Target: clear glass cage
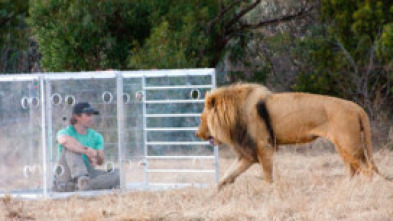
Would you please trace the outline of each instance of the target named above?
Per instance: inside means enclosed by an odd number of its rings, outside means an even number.
[[[0,169],[3,175],[0,181],[0,194],[25,198],[58,197],[73,194],[53,192],[51,188],[54,176],[59,176],[57,168],[58,155],[56,139],[57,131],[69,125],[73,105],[78,102],[86,101],[101,112],[95,118],[94,129],[103,135],[105,142],[105,164],[99,169],[108,170],[117,167],[120,171],[121,189],[126,190],[142,188],[162,188],[187,185],[208,185],[217,181],[218,173],[218,149],[199,139],[195,135],[199,122],[199,116],[203,109],[205,92],[215,87],[215,69],[188,69],[184,70],[114,71],[70,73],[59,73],[24,75],[0,75],[0,108],[1,154]],[[85,194],[96,194],[97,191],[89,191]]]

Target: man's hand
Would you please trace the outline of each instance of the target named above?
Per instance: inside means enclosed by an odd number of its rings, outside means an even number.
[[[87,148],[85,152],[85,154],[88,158],[89,161],[93,167],[96,167],[98,165],[97,162],[98,151],[94,149],[87,147],[85,148]]]
[[[105,158],[103,150],[97,150],[97,156],[96,160],[97,158],[97,163],[98,165],[102,165],[104,162]]]
[[[66,135],[62,135],[58,137],[58,143],[65,147],[66,148],[77,153],[85,154],[87,157],[92,166],[94,167],[98,165],[102,165],[104,161],[104,152],[101,150],[96,150],[92,148],[84,146],[77,140],[73,137]]]

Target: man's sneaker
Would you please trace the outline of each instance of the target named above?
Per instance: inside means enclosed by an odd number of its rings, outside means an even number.
[[[77,181],[78,190],[81,191],[85,191],[90,189],[89,181],[89,177],[87,176],[80,176]]]
[[[52,191],[55,192],[71,192],[75,191],[76,187],[75,183],[73,182],[65,182],[53,181]]]

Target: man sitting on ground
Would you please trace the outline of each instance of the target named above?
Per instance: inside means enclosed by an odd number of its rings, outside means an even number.
[[[61,192],[78,190],[80,191],[102,189],[118,188],[120,183],[119,170],[104,171],[94,168],[104,163],[104,140],[102,135],[90,127],[93,125],[93,115],[99,114],[98,110],[93,109],[89,103],[85,102],[81,102],[76,104],[73,109],[72,116],[70,120],[71,125],[61,130],[57,134],[58,150],[59,156],[58,169],[62,172],[56,171],[53,190]]]

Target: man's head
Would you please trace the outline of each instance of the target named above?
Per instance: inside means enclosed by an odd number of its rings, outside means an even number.
[[[80,102],[74,105],[72,114],[80,114],[84,113],[89,114],[99,114],[99,111],[96,110],[92,108],[90,104],[87,102]]]
[[[70,121],[72,125],[75,125],[77,123],[82,125],[83,126],[87,127],[91,127],[93,123],[93,119],[92,116],[93,114],[96,115],[100,112],[92,108],[90,104],[86,102],[80,102],[76,104],[73,106],[72,117]]]

